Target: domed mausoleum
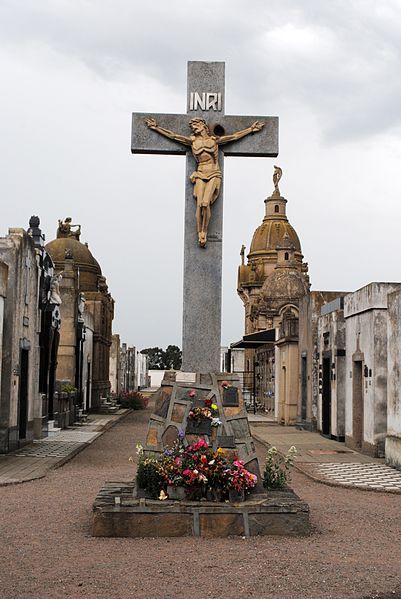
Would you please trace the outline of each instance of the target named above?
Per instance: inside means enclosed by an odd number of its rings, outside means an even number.
[[[60,291],[62,320],[56,377],[62,386],[68,383],[77,389],[81,406],[86,409],[98,409],[100,405],[100,398],[106,396],[110,392],[109,369],[109,355],[112,338],[112,322],[114,314],[114,301],[108,291],[106,279],[103,275],[99,264],[90,251],[87,244],[80,242],[81,229],[80,225],[73,225],[70,218],[66,218],[64,222],[60,221],[56,239],[45,245],[54,262],[56,272],[61,275],[59,285]]]
[[[256,383],[256,394],[260,403],[270,415],[274,415],[279,421],[288,424],[295,423],[297,414],[298,378],[298,328],[299,302],[309,291],[308,265],[304,262],[300,243],[297,233],[288,221],[286,210],[287,200],[281,196],[278,185],[282,172],[279,167],[275,167],[273,178],[275,188],[271,196],[265,200],[265,215],[261,224],[254,233],[245,265],[245,245],[241,250],[241,264],[238,271],[238,293],[245,307],[245,334],[252,349],[246,349],[245,356],[246,370],[255,374],[252,378]],[[270,331],[269,341],[258,346],[251,344],[253,335],[264,331]]]

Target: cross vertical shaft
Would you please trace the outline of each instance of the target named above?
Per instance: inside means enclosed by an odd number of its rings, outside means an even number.
[[[218,372],[220,368],[222,284],[222,238],[223,216],[223,183],[220,189],[219,197],[213,205],[207,244],[204,248],[199,246],[196,228],[196,201],[193,196],[193,186],[189,178],[196,169],[196,161],[188,151],[186,163],[186,186],[185,209],[183,299],[183,357],[182,370],[192,372]],[[224,63],[219,62],[211,63],[194,62],[188,64],[187,103],[189,113],[192,117],[199,116],[209,121],[211,111],[191,110],[191,94],[221,93],[221,110],[213,113],[219,123],[224,113],[224,89],[225,85],[224,70]],[[223,151],[219,150],[219,163],[223,176],[224,162]]]

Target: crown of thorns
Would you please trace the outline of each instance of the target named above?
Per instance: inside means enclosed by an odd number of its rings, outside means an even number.
[[[190,126],[194,124],[199,123],[203,124],[208,132],[209,132],[209,128],[206,122],[203,118],[197,117],[195,117],[191,119],[189,125],[190,123]]]

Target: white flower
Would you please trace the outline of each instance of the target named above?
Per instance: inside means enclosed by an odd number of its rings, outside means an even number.
[[[138,456],[142,456],[143,454],[143,447],[141,443],[137,443],[136,446],[136,453]]]

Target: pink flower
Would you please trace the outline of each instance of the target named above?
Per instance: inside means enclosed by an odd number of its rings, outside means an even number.
[[[191,397],[192,398],[196,396],[196,392],[195,389],[191,389],[188,394],[190,398]]]

